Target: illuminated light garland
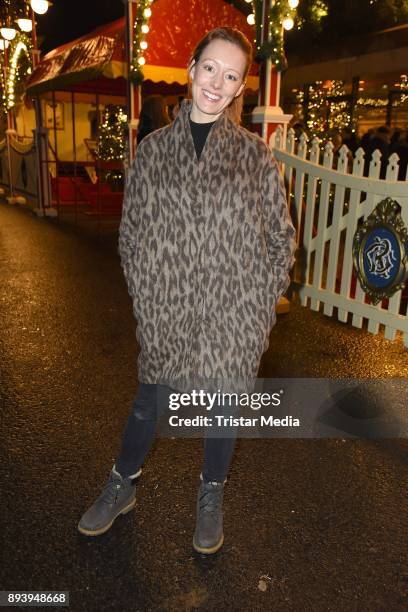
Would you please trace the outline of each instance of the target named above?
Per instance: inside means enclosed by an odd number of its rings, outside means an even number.
[[[290,30],[294,27],[295,21],[297,15],[296,10],[299,4],[299,0],[275,0],[270,7],[268,17],[267,36],[263,37],[263,4],[262,0],[252,0],[253,12],[251,22],[254,22],[256,30],[255,43],[256,47],[255,60],[259,63],[269,59],[273,64],[277,71],[282,71],[287,67],[287,63],[284,51],[284,30]],[[316,13],[316,20],[319,20],[328,14],[328,12],[326,0],[315,0],[316,6],[319,10]]]
[[[363,98],[361,97],[357,99],[357,106],[380,107],[386,107],[388,104],[388,99],[378,98]]]
[[[10,59],[7,78],[6,82],[4,76],[4,62],[5,60],[4,53],[1,54],[0,65],[0,83],[2,94],[2,109],[5,114],[16,105],[17,101],[16,96],[16,86],[25,79],[27,75],[31,73],[32,68],[30,51],[32,48],[32,43],[30,39],[27,35],[18,32],[15,38],[10,44],[8,50]],[[23,53],[27,60],[26,64],[21,67],[20,60]]]
[[[405,103],[408,99],[408,75],[402,74],[399,82],[394,85],[401,91],[401,96],[399,100],[392,100],[392,107],[397,107]],[[357,101],[357,106],[365,107],[386,107],[389,103],[389,98],[366,98],[360,97]]]
[[[253,12],[256,29],[256,37],[255,41],[256,45],[255,61],[259,63],[269,59],[278,71],[284,70],[287,66],[286,58],[284,52],[283,28],[288,30],[293,27],[298,3],[294,0],[276,0],[270,7],[268,15],[268,30],[267,35],[263,41],[263,23],[262,15],[263,4],[262,0],[253,0]]]
[[[144,53],[148,45],[145,39],[145,35],[149,32],[149,22],[152,12],[150,5],[156,0],[140,0],[137,5],[137,13],[133,28],[133,48],[132,59],[130,65],[130,70],[129,75],[132,82],[136,84],[140,84],[143,82],[144,76],[142,68],[146,61],[144,55]]]
[[[328,15],[328,6],[326,0],[315,0],[311,7],[311,13],[314,21],[320,21],[320,20]]]
[[[13,107],[15,103],[14,101],[15,95],[14,97],[15,90],[16,72],[19,58],[20,54],[24,51],[28,54],[27,45],[20,40],[15,47],[11,56],[10,67],[10,75],[7,84],[8,108]]]
[[[400,104],[404,104],[408,99],[408,75],[404,74],[403,73],[400,77],[400,81],[398,85],[402,93],[401,97]]]

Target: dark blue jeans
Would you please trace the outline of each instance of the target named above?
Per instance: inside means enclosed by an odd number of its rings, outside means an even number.
[[[165,394],[166,389],[155,384],[149,384],[141,383],[136,396],[124,430],[120,453],[115,465],[116,470],[124,477],[134,474],[139,470],[154,440],[157,421],[157,398],[159,389],[162,398]],[[222,482],[226,479],[233,454],[236,438],[232,436],[227,438],[205,437],[204,442],[204,463],[202,471],[202,475],[205,482],[213,481]]]

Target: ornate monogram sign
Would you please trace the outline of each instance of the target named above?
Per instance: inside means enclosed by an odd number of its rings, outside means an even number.
[[[404,287],[405,281],[408,276],[408,232],[400,215],[401,211],[400,205],[390,197],[379,203],[360,228],[356,231],[353,242],[353,254],[354,264],[362,288],[368,295],[374,305],[378,303],[384,298],[392,296],[395,292]]]

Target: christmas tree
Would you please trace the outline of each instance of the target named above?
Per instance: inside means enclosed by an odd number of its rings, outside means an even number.
[[[122,107],[113,105],[107,105],[104,112],[102,123],[99,130],[96,154],[98,159],[108,162],[121,162],[125,158],[126,148],[126,124],[127,118],[123,111]],[[101,178],[109,183],[113,191],[122,191],[124,174],[122,169],[111,168],[102,172]]]
[[[122,107],[113,105],[107,105],[104,112],[102,124],[99,130],[96,156],[100,159],[106,161],[116,161],[123,160],[125,156],[125,142],[126,124],[127,118],[123,111]]]

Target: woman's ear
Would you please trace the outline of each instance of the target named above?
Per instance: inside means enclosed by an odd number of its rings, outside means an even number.
[[[237,92],[234,97],[235,97],[235,98],[239,96],[243,90],[246,84],[245,80],[240,86]]]
[[[195,62],[193,59],[188,68],[189,75],[192,80],[194,79],[195,71]]]

